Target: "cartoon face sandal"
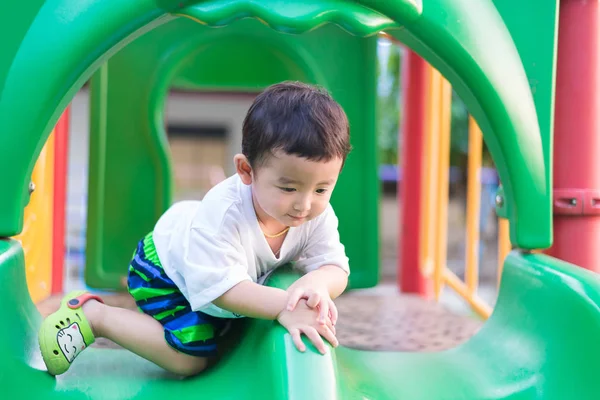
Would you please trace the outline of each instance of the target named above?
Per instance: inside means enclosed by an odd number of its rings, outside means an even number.
[[[38,336],[41,353],[50,375],[58,375],[67,371],[73,361],[80,352],[92,344],[95,340],[92,330],[81,308],[85,302],[92,299],[102,302],[100,298],[84,291],[73,291],[63,298],[59,310],[47,317],[42,324]]]

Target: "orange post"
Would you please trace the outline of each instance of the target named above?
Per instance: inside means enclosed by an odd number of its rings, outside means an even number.
[[[421,259],[422,273],[432,280],[435,266],[437,224],[436,221],[438,192],[439,150],[439,140],[434,135],[433,125],[438,126],[433,115],[435,112],[434,107],[431,106],[434,92],[433,87],[433,68],[427,65],[427,83],[426,81],[427,92],[426,103],[427,101],[425,126],[424,151],[422,166],[424,172],[421,196],[423,205],[422,210],[420,233],[421,249]],[[433,292],[433,286],[431,288]]]
[[[503,266],[504,261],[508,254],[511,250],[511,245],[509,233],[509,221],[506,219],[498,218],[498,272],[497,274],[498,284],[500,283],[502,274]]]
[[[436,217],[437,230],[435,235],[436,245],[436,250],[434,274],[434,290],[435,298],[439,300],[443,286],[447,257],[448,211],[450,143],[451,107],[451,86],[442,76],[437,70],[432,69],[432,97],[431,106],[433,107],[431,115],[432,119],[432,128],[431,135],[439,139],[438,168],[437,210]]]
[[[471,116],[469,122],[468,166],[467,176],[466,235],[466,258],[465,277],[466,283],[469,293],[474,294],[477,290],[479,275],[479,249],[480,233],[479,229],[480,223],[481,197],[481,173],[482,151],[482,134],[477,124]]]
[[[54,159],[55,133],[52,132],[49,137],[39,156],[34,168],[31,179],[35,187],[29,202],[24,211],[24,221],[22,233],[14,238],[22,243],[24,253],[28,288],[33,302],[38,302],[49,296],[51,292],[52,274],[53,244],[52,240],[53,230],[53,220],[52,216],[53,210],[54,182]]]
[[[446,268],[444,271],[444,280],[447,285],[463,298],[480,317],[487,319],[492,314],[492,308],[475,294],[471,292],[464,282],[461,281],[453,272]]]

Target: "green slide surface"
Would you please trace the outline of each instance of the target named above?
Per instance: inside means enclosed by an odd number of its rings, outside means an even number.
[[[507,258],[500,296],[493,314],[481,330],[466,343],[452,350],[436,353],[401,353],[360,351],[341,347],[321,356],[310,346],[306,353],[298,353],[285,329],[271,321],[251,320],[240,323],[240,334],[231,339],[233,347],[213,370],[195,378],[179,380],[126,350],[91,348],[81,354],[67,373],[55,378],[45,373],[35,338],[41,319],[27,293],[22,250],[15,241],[0,241],[0,304],[4,305],[3,320],[5,328],[0,331],[0,366],[3,395],[41,399],[162,399],[167,398],[194,399],[371,399],[375,400],[422,399],[595,399],[600,390],[600,380],[596,377],[600,358],[600,282],[596,276],[575,266],[541,255],[524,255],[514,252]],[[283,269],[271,278],[269,285],[285,288],[298,276]]]

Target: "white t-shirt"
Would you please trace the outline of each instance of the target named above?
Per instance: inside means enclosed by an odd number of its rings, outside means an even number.
[[[259,225],[252,202],[251,186],[243,184],[239,176],[234,175],[212,188],[201,201],[183,201],[173,204],[158,220],[153,233],[157,253],[166,274],[170,277],[190,303],[193,310],[224,318],[235,318],[240,316],[215,306],[211,302],[239,283],[245,280],[262,283],[268,274],[280,266],[295,260],[295,267],[304,273],[317,269],[324,265],[337,265],[349,274],[349,263],[337,229],[338,221],[330,204],[320,216],[297,227],[290,228],[281,247],[279,258],[274,255]]]

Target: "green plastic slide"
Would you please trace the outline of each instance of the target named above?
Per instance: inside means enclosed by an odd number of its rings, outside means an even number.
[[[22,251],[15,241],[2,241],[0,245],[0,303],[4,306],[3,321],[6,329],[0,330],[0,360],[2,392],[8,398],[65,399],[162,399],[166,398],[334,400],[367,399],[371,400],[510,399],[596,399],[600,390],[597,368],[600,358],[600,312],[600,282],[592,273],[542,255],[521,255],[514,252],[507,258],[500,296],[493,314],[482,329],[464,345],[448,351],[437,353],[407,353],[373,352],[339,348],[322,356],[310,345],[306,353],[298,352],[284,329],[273,322],[256,320],[246,322],[233,348],[213,370],[194,378],[180,381],[147,361],[125,350],[90,348],[81,354],[67,373],[55,378],[45,372],[37,349],[36,332],[40,322],[39,315],[27,294]],[[285,288],[298,276],[288,271],[280,271],[271,278],[269,285]]]

